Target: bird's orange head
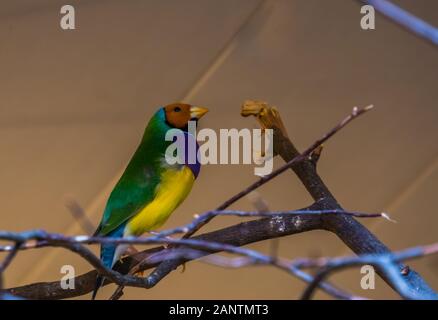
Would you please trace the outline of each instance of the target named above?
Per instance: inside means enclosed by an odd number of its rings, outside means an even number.
[[[204,115],[208,112],[207,108],[197,106],[193,106],[189,104],[181,103],[174,103],[168,105],[164,107],[166,122],[171,126],[175,128],[182,129],[187,127],[189,121],[193,120],[196,121],[200,119]]]

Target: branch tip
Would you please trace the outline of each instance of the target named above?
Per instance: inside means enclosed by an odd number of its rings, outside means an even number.
[[[366,111],[368,111],[374,108],[374,105],[372,104],[367,106],[363,109]]]
[[[263,101],[253,100],[247,100],[243,102],[241,110],[241,114],[243,117],[254,116],[256,117],[262,129],[279,129],[284,137],[288,137],[287,132],[282,120],[280,114],[278,110],[275,106],[271,106],[267,103]]]
[[[381,215],[383,218],[391,222],[396,223],[397,223],[397,221],[393,219],[389,216],[390,215],[384,212],[382,212]]]

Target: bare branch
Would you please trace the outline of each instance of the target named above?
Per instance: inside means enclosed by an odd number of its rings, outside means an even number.
[[[302,298],[310,298],[316,288],[320,287],[326,292],[339,298],[346,299],[361,299],[359,297],[348,294],[322,281],[330,273],[348,267],[366,264],[373,265],[380,269],[382,273],[386,274],[391,284],[404,298],[417,299],[422,297],[412,293],[396,263],[401,261],[438,253],[438,243],[422,247],[417,247],[395,253],[375,255],[365,255],[357,257],[345,257],[330,259],[326,258],[312,259],[296,259],[291,262],[283,259],[274,259],[273,257],[264,255],[256,251],[231,245],[192,239],[178,239],[158,237],[140,238],[112,238],[79,236],[69,237],[57,234],[51,234],[36,230],[21,234],[6,232],[0,232],[0,239],[9,240],[44,239],[54,246],[70,250],[78,254],[87,261],[103,275],[119,285],[148,288],[152,285],[147,278],[140,278],[129,275],[124,275],[104,267],[99,258],[81,244],[104,243],[113,243],[118,244],[127,243],[132,244],[157,243],[176,244],[190,247],[189,249],[181,248],[163,250],[150,255],[148,259],[144,259],[142,263],[147,264],[155,264],[166,259],[180,259],[189,260],[198,259],[217,251],[221,251],[241,255],[245,257],[227,261],[224,257],[213,256],[203,260],[212,263],[232,267],[238,267],[261,264],[274,266],[310,283]],[[309,275],[298,271],[303,268],[311,267],[317,267],[324,268],[314,278]],[[11,289],[7,292],[16,294],[17,290]]]
[[[150,263],[159,262],[164,260],[177,259],[188,259],[192,260],[199,259],[199,261],[213,265],[228,268],[240,268],[249,266],[266,265],[272,266],[284,271],[293,276],[307,283],[313,283],[313,276],[296,267],[293,261],[282,259],[257,253],[251,250],[245,250],[241,252],[243,256],[235,258],[230,258],[215,254],[206,256],[205,252],[197,250],[176,248],[177,249],[172,249],[168,252],[163,251],[153,255],[148,259]],[[349,300],[364,300],[365,298],[348,293],[326,282],[317,282],[318,287],[328,294],[338,299]],[[118,298],[120,291],[116,291],[113,296],[114,298]]]
[[[265,240],[304,232],[319,229],[321,225],[319,215],[305,215],[301,217],[278,219],[273,220],[268,218],[264,218],[245,222],[225,228],[197,236],[193,238],[205,241],[218,242],[236,246],[241,246]],[[94,270],[75,278],[75,290],[64,290],[60,285],[59,281],[38,283],[7,289],[12,294],[26,298],[39,299],[63,299],[83,295],[93,290],[97,271]],[[131,269],[150,255],[165,249],[162,247],[156,247],[122,259],[122,263],[116,263],[115,270],[122,274],[127,274]],[[155,264],[143,265],[139,271],[143,271],[155,267],[156,263]],[[316,205],[309,208],[312,209],[316,208]]]
[[[313,260],[304,260],[296,263],[296,267],[319,267],[320,270],[301,296],[305,300],[310,299],[318,286],[318,283],[328,277],[331,273],[347,268],[356,266],[371,265],[385,273],[398,293],[405,299],[421,299],[425,298],[411,291],[404,278],[405,274],[396,263],[429,255],[438,253],[438,243],[425,246],[421,246],[412,248],[397,252],[377,255],[364,255],[356,257],[343,257],[330,259],[324,258]]]
[[[256,217],[264,217],[273,218],[285,216],[290,216],[295,217],[307,215],[343,215],[352,216],[360,218],[374,218],[381,217],[389,221],[394,221],[385,213],[370,213],[345,211],[337,209],[329,210],[312,210],[310,206],[309,208],[299,210],[283,211],[262,212],[256,211],[243,211],[237,210],[209,211],[199,215],[195,215],[193,220],[186,225],[170,229],[155,233],[153,237],[140,237],[122,238],[116,241],[121,241],[125,244],[151,244],[160,243],[155,239],[162,239],[176,234],[189,232],[195,229],[206,220],[218,216]],[[0,231],[0,239],[15,241],[18,239],[28,239],[23,242],[13,246],[0,246],[0,252],[9,252],[14,255],[17,251],[29,249],[39,248],[43,246],[51,246],[53,239],[50,238],[56,238],[54,233],[48,238],[44,230],[35,230],[22,233],[7,232],[5,231]],[[114,238],[106,238],[92,237],[85,235],[80,235],[73,237],[76,243],[84,243],[88,244],[97,243],[106,243],[108,240],[111,244]],[[58,240],[67,241],[68,237],[58,234]],[[11,257],[8,256],[6,259],[9,264]],[[2,265],[0,265],[0,273],[2,270]],[[26,244],[30,241],[30,246]],[[25,235],[22,237],[19,235]]]
[[[326,230],[333,232],[354,252],[359,255],[366,254],[381,254],[390,253],[390,250],[374,235],[366,228],[352,217],[344,215],[334,215],[332,216],[322,216],[322,227]],[[243,106],[252,105],[253,112],[252,113],[262,125],[263,129],[273,125],[276,151],[287,163],[300,154],[291,141],[281,125],[280,115],[277,109],[268,105],[267,103],[256,101],[248,101]],[[317,168],[311,160],[306,159],[297,163],[291,167],[303,184],[309,193],[322,209],[343,209],[317,173]],[[419,293],[425,299],[437,299],[438,295],[428,285],[415,271],[411,270],[404,278],[413,294]],[[390,283],[385,274],[379,272],[380,276],[386,281]],[[360,109],[354,108],[352,114],[357,114]],[[402,271],[406,266],[400,265]]]

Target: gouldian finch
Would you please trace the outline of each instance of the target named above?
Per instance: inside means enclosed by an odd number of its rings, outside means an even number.
[[[139,236],[146,232],[155,230],[164,224],[171,214],[187,197],[200,171],[200,165],[196,156],[196,161],[187,161],[187,157],[181,162],[170,164],[165,155],[167,149],[172,142],[166,140],[166,133],[171,129],[181,129],[186,139],[196,139],[188,130],[189,121],[198,121],[209,109],[182,103],[174,103],[159,109],[150,120],[144,132],[141,142],[118,182],[111,193],[107,202],[102,219],[94,235],[108,237],[116,237]],[[101,244],[101,260],[106,267],[112,268],[126,249],[125,245]],[[94,299],[98,290],[103,283],[104,277],[98,276],[92,298]]]

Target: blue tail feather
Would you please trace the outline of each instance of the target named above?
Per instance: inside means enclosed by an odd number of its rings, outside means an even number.
[[[115,261],[114,260],[115,255],[118,245],[112,244],[101,244],[101,252],[100,256],[102,262],[106,268],[111,269],[113,266]],[[126,223],[124,223],[116,229],[107,235],[105,236],[115,238],[122,237],[123,235]],[[92,299],[94,300],[99,289],[103,284],[105,279],[102,275],[97,275],[95,287],[92,295]]]

